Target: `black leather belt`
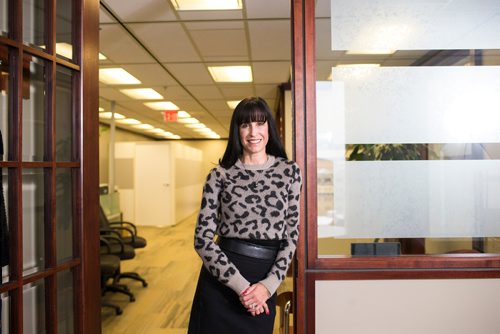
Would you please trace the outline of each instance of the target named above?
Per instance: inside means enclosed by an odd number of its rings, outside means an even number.
[[[218,244],[221,249],[225,250],[242,255],[255,258],[262,259],[275,259],[279,249],[279,247],[265,246],[259,245],[239,239],[231,238],[219,237]]]

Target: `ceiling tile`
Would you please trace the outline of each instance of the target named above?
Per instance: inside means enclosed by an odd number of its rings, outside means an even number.
[[[290,20],[257,20],[257,21],[248,21],[252,60],[291,60],[291,55]]]
[[[148,86],[168,86],[177,84],[175,80],[158,64],[154,63],[155,64],[139,64],[123,65],[123,68],[142,82],[143,85]]]
[[[215,83],[210,75],[206,66],[200,63],[180,64],[176,64],[166,64],[167,69],[180,81],[186,86],[189,85],[206,85]]]
[[[182,26],[180,23],[139,23],[135,24],[126,24],[144,45],[162,62],[177,62],[200,61],[199,57]]]
[[[116,22],[105,10],[101,8],[100,10],[99,19],[100,23],[112,23]]]
[[[274,83],[278,84],[283,83],[289,81],[290,77],[291,64],[288,62],[257,62],[252,65],[253,69],[254,79],[254,84],[267,84]]]
[[[214,29],[212,30],[197,30],[191,31],[191,35],[195,44],[203,58],[210,57],[223,57],[226,59],[231,59],[231,57],[239,57],[237,59],[248,58],[248,51],[245,31],[242,29],[235,30],[219,29]]]
[[[256,95],[261,97],[267,100],[267,99],[271,98],[275,98],[278,92],[279,86],[275,84],[272,84],[268,85],[255,85],[255,87]]]
[[[220,91],[217,86],[211,85],[188,85],[190,86],[186,86],[186,89],[199,99],[205,99],[207,98],[218,99],[223,97]]]
[[[245,7],[247,15],[247,18],[251,19],[258,18],[290,18],[291,11],[290,4],[290,0],[275,0],[271,1],[267,0],[253,0],[249,1],[245,1]]]
[[[101,0],[111,7],[115,13],[123,22],[140,21],[157,21],[176,20],[175,10],[171,7],[170,1],[162,0],[148,0],[134,1],[112,0]]]
[[[100,36],[100,51],[109,59],[115,63],[151,63],[153,60],[146,51],[133,40],[119,24],[107,24],[101,25]]]
[[[226,100],[240,100],[246,97],[255,95],[254,91],[253,84],[242,84],[240,85],[219,85],[219,89],[220,89],[223,95]]]

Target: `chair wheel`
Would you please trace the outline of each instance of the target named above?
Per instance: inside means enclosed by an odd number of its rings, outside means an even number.
[[[148,285],[148,283],[146,282],[144,282],[142,283],[143,287],[147,287]]]
[[[116,315],[120,315],[124,312],[123,311],[122,309],[116,309]]]
[[[131,301],[129,302],[135,302],[136,298],[135,300],[135,297],[131,296],[129,300]]]

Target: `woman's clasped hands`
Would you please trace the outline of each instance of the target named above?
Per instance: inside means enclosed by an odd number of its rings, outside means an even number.
[[[267,289],[262,283],[257,283],[252,285],[243,291],[240,295],[240,300],[243,305],[253,316],[261,314],[265,312],[268,316],[270,313],[268,306],[266,302],[269,297],[269,293]]]

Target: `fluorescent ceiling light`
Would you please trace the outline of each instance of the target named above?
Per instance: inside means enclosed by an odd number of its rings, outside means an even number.
[[[67,43],[56,43],[56,53],[65,57],[69,59],[72,59],[73,53],[73,46]]]
[[[252,82],[252,72],[250,66],[209,66],[208,69],[214,81],[219,82]]]
[[[147,131],[155,134],[160,134],[165,132],[165,130],[158,128],[154,128],[150,130],[149,131]]]
[[[115,84],[140,84],[141,82],[122,68],[100,68],[99,71],[99,80],[104,83],[112,85]]]
[[[155,99],[153,100],[163,99],[163,96],[161,95],[153,89],[149,88],[139,88],[135,89],[121,89],[120,91],[124,94],[134,99],[144,100],[149,99]]]
[[[157,110],[179,110],[179,107],[178,107],[173,103],[169,101],[160,101],[158,102],[149,102],[143,103],[147,106],[152,109]]]
[[[182,138],[178,135],[174,135],[169,137],[171,139],[180,139]]]
[[[233,101],[228,101],[226,102],[230,109],[234,110],[241,100],[231,100]]]
[[[118,120],[117,122],[121,124],[132,125],[136,125],[141,124],[141,122],[135,119],[129,118],[125,118],[127,119]]]
[[[182,118],[178,119],[178,122],[180,123],[191,124],[195,124],[200,122],[195,118],[189,117],[191,118]]]
[[[152,125],[148,124],[138,124],[140,125],[135,125],[132,127],[139,129],[146,130],[150,130],[155,128]]]
[[[220,139],[221,137],[217,134],[212,134],[206,137],[214,139]]]
[[[111,119],[112,115],[112,113],[110,112],[101,112],[103,113],[99,113],[99,117],[105,119]],[[121,114],[117,113],[114,113],[114,118],[118,120],[123,119],[125,119],[125,116]]]
[[[179,119],[180,118],[189,118],[191,117],[190,114],[185,111],[178,111],[177,115]]]
[[[374,63],[368,63],[364,64],[339,64],[334,67],[337,67],[371,67],[380,67],[380,64]]]
[[[396,50],[388,49],[367,49],[365,50],[350,50],[346,51],[346,54],[358,54],[362,55],[364,54],[373,55],[377,55],[392,54],[396,52]]]
[[[186,127],[193,128],[205,128],[206,126],[202,123],[198,123],[196,124],[186,124]]]
[[[193,130],[200,133],[212,132],[213,131],[209,128],[194,128]]]
[[[99,108],[99,112],[103,112],[104,110],[104,108],[100,107]]]
[[[101,60],[105,60],[108,58],[101,53],[98,53],[98,59]]]
[[[242,10],[242,4],[241,0],[180,0],[170,0],[176,10],[211,10]]]
[[[170,137],[174,135],[173,133],[167,131],[163,131],[163,133],[157,135],[159,135],[163,137]]]

